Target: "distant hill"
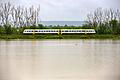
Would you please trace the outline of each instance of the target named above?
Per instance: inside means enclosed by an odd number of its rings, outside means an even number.
[[[85,21],[41,21],[40,24],[42,24],[46,26],[51,26],[49,25],[55,26],[59,25],[62,26],[66,25],[71,26],[83,26],[81,25],[85,23]]]

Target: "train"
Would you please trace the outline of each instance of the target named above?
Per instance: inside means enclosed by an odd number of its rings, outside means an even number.
[[[25,29],[23,32],[23,34],[94,34],[97,32],[93,29]]]

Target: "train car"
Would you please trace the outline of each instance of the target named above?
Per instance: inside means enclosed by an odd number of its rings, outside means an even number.
[[[25,29],[23,32],[23,34],[95,34],[96,33],[94,29]]]
[[[58,34],[59,33],[59,29],[25,29],[23,32],[23,34]]]
[[[65,34],[92,34],[96,33],[94,29],[63,29],[61,30],[62,32],[60,33]]]

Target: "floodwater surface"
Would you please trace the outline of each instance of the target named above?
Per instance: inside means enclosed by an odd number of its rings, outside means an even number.
[[[21,41],[17,40],[15,41],[0,41],[0,80],[120,80],[120,42],[118,39],[117,41],[111,40],[52,40],[28,41]]]

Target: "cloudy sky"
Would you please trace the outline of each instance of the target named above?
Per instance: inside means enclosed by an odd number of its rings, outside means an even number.
[[[26,6],[27,7],[32,5],[37,6],[40,4],[41,8],[41,12],[40,13],[41,17],[40,17],[42,21],[57,21],[55,20],[60,21],[78,21],[85,20],[87,13],[94,11],[96,8],[100,7],[105,8],[120,9],[120,0],[0,0],[0,3],[7,2],[9,1],[10,2],[16,5]]]

